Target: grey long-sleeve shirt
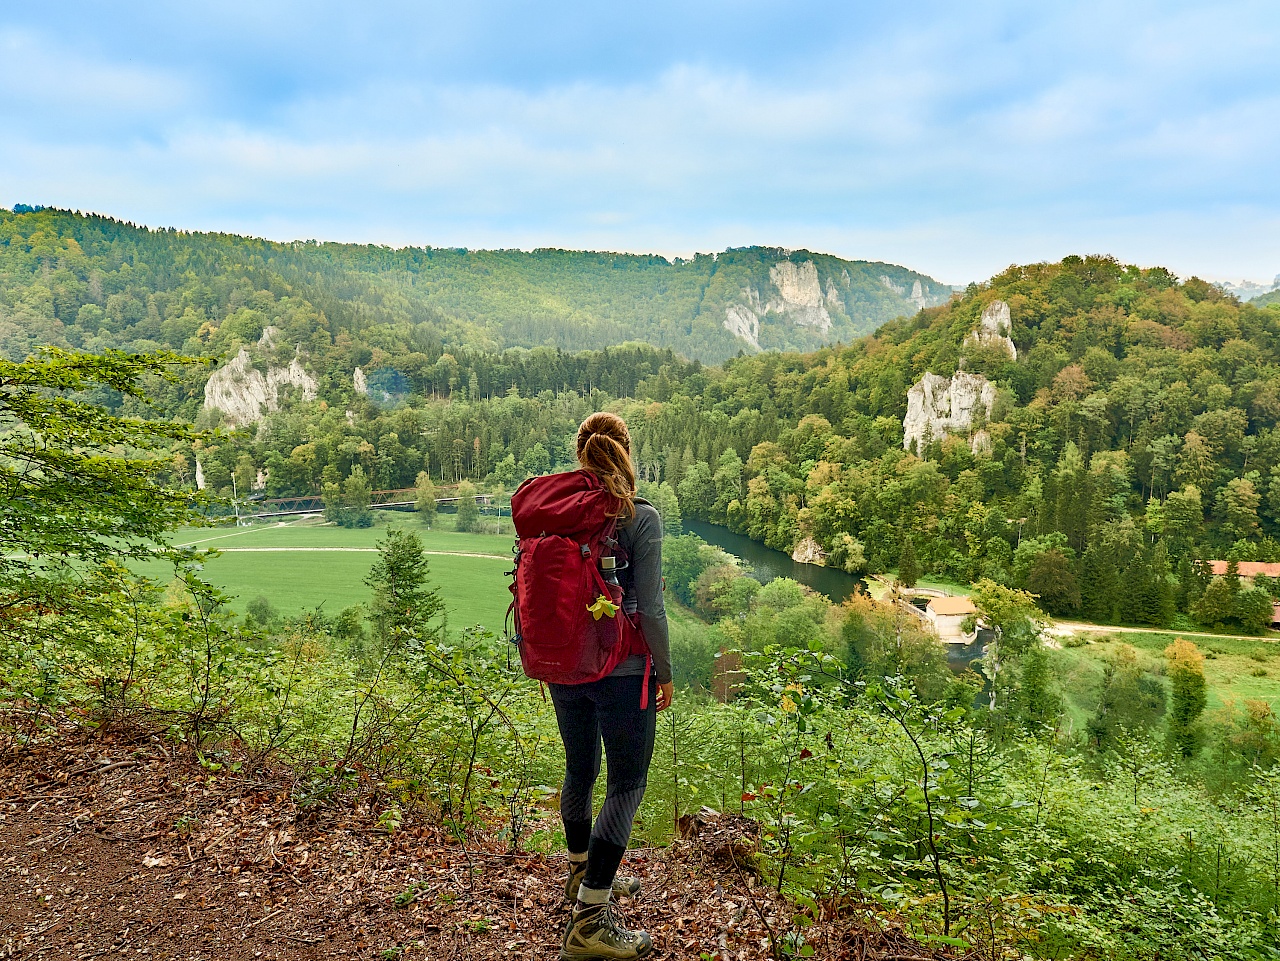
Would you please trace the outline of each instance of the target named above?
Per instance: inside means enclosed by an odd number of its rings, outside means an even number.
[[[639,614],[639,622],[653,659],[653,669],[660,683],[669,683],[672,678],[668,625],[663,597],[661,550],[663,531],[661,518],[657,510],[643,498],[636,498],[634,518],[618,529],[617,538],[629,561],[629,567],[620,573],[619,580],[624,590],[623,608],[628,614]],[[633,654],[620,663],[611,676],[642,676],[645,670],[645,657]]]

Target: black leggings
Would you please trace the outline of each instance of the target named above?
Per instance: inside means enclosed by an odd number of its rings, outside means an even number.
[[[651,680],[648,706],[640,709],[643,676],[609,677],[582,685],[549,685],[566,756],[566,774],[561,794],[561,812],[570,853],[589,852],[585,886],[597,890],[610,888],[629,840],[635,815],[644,794],[655,742],[656,704]],[[600,770],[602,741],[607,763],[607,794],[597,819],[592,823],[592,792]]]

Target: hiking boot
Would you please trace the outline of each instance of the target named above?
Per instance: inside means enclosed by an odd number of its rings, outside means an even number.
[[[586,861],[570,862],[570,870],[565,888],[566,899],[571,902],[576,902],[579,889],[586,872]],[[629,877],[615,877],[611,889],[612,896],[616,898],[632,898],[638,895],[642,887],[642,883],[639,878]]]
[[[646,932],[629,930],[621,926],[610,901],[603,904],[576,907],[565,933],[560,954],[561,961],[631,961],[646,957],[653,951],[653,941]]]

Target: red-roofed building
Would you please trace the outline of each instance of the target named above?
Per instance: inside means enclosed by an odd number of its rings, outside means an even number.
[[[977,609],[968,596],[944,596],[931,598],[924,612],[924,618],[933,628],[944,643],[959,644],[966,643],[973,638],[965,635],[963,627],[967,618],[977,615]]]
[[[1242,579],[1251,579],[1259,575],[1275,578],[1280,577],[1280,563],[1268,563],[1240,561],[1237,565],[1239,574]],[[1229,562],[1224,560],[1213,560],[1207,562],[1213,575],[1222,576],[1226,574]]]

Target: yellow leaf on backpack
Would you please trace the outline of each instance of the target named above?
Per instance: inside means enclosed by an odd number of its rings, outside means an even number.
[[[587,606],[587,610],[591,613],[594,619],[598,621],[603,616],[614,617],[619,607],[603,595],[599,595],[593,604]]]

